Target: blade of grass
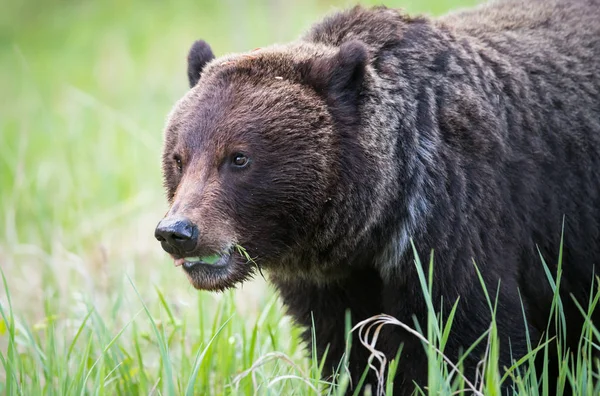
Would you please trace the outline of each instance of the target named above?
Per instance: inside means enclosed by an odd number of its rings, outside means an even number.
[[[85,386],[93,370],[96,366],[110,349],[113,345],[120,337],[130,324],[135,320],[137,316],[141,311],[140,311],[132,317],[121,329],[110,341],[103,349],[99,357],[95,361],[88,371],[88,372],[83,382],[80,395],[84,395]]]
[[[128,275],[128,279],[131,285],[138,297],[143,307],[143,309],[150,321],[152,329],[158,343],[161,359],[165,373],[167,387],[166,391],[168,395],[175,395],[176,391],[172,371],[172,367],[168,347],[164,338],[164,336],[159,330],[155,321],[143,300],[141,295],[130,277]]]
[[[219,336],[222,331],[231,320],[234,316],[231,316],[223,323],[208,342],[206,346],[202,350],[198,349],[194,363],[193,369],[187,384],[186,387],[185,395],[188,396],[194,395],[194,387],[199,369],[209,348],[212,344],[215,339]]]

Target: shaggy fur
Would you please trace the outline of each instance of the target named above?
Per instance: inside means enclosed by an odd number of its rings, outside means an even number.
[[[318,356],[328,348],[326,368],[335,368],[344,350],[344,314],[349,308],[353,323],[383,312],[411,325],[426,326],[427,311],[418,281],[410,241],[411,237],[424,262],[435,251],[433,302],[446,315],[459,298],[452,334],[444,352],[454,360],[489,327],[490,311],[472,262],[476,261],[491,296],[499,295],[496,319],[501,343],[501,368],[527,352],[522,302],[532,343],[536,345],[546,328],[552,296],[539,254],[555,275],[564,220],[563,294],[571,348],[576,348],[582,319],[570,295],[587,307],[592,278],[600,264],[600,5],[597,0],[532,1],[500,1],[437,19],[407,16],[395,10],[354,8],[327,18],[294,43],[216,59],[204,43],[192,50],[189,77],[192,88],[173,110],[166,132],[163,169],[171,207],[167,216],[187,216],[199,227],[198,252],[217,252],[236,242],[245,247],[279,290],[291,316],[308,328],[314,321]],[[411,394],[414,382],[426,385],[427,361],[421,342],[401,330],[388,328],[376,346],[391,360],[403,343],[394,395]],[[254,268],[237,259],[229,268],[230,275],[205,271],[188,274],[195,287],[222,290],[250,277]],[[355,384],[367,362],[368,352],[355,340],[349,367]],[[234,171],[227,166],[231,154],[242,151],[253,161],[245,170]],[[483,350],[477,349],[464,363],[471,376]],[[181,171],[174,166],[173,156],[183,159]]]

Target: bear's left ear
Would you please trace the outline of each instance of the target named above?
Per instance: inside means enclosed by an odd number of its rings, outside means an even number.
[[[356,110],[358,103],[359,95],[362,88],[366,73],[366,68],[369,60],[368,51],[365,45],[361,41],[353,40],[343,43],[340,47],[338,52],[334,56],[316,59],[310,62],[305,69],[304,76],[305,81],[312,86],[321,95],[325,97],[329,104],[339,109],[345,109],[351,112]]]
[[[195,86],[199,80],[201,72],[205,65],[215,57],[209,45],[204,40],[199,40],[194,42],[188,54],[188,66],[187,71],[190,87],[191,88]]]

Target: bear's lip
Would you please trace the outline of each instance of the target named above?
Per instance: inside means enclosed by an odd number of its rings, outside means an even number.
[[[233,248],[226,251],[202,256],[190,254],[186,257],[174,258],[175,266],[181,266],[193,287],[200,290],[221,291],[233,287],[242,282],[250,277],[253,271],[253,266],[239,255],[235,254]]]
[[[191,256],[180,258],[174,259],[174,263],[176,267],[182,266],[185,268],[190,268],[197,265],[204,265],[217,266],[226,264],[226,261],[229,259],[230,253],[216,253],[211,255],[199,256]]]

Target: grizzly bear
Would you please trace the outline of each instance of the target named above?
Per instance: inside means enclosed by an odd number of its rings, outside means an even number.
[[[433,252],[431,302],[445,317],[457,303],[451,334],[443,352],[454,362],[489,328],[492,316],[486,293],[492,298],[500,344],[500,368],[508,367],[532,346],[544,339],[554,295],[546,271],[556,278],[561,246],[562,270],[560,288],[571,350],[576,350],[584,318],[576,304],[587,307],[600,262],[600,3],[596,0],[505,0],[438,18],[412,17],[393,9],[358,7],[329,16],[297,41],[215,59],[209,45],[198,40],[189,53],[188,76],[191,89],[174,107],[165,130],[163,172],[170,208],[154,234],[197,289],[221,291],[249,279],[258,270],[262,270],[280,293],[287,310],[305,330],[307,343],[314,325],[316,349],[330,375],[341,360],[346,344],[346,310],[354,323],[384,312],[407,324],[426,328],[428,310],[416,267],[415,252],[429,274],[429,256]],[[394,384],[395,394],[404,395],[427,383],[427,358],[422,342],[401,328],[386,327],[375,345],[391,361],[402,348]],[[371,356],[366,348],[354,341],[347,367],[355,386]],[[484,341],[463,360],[466,375],[472,378],[485,349]],[[366,382],[377,383],[372,372]],[[591,320],[600,323],[595,311]]]

